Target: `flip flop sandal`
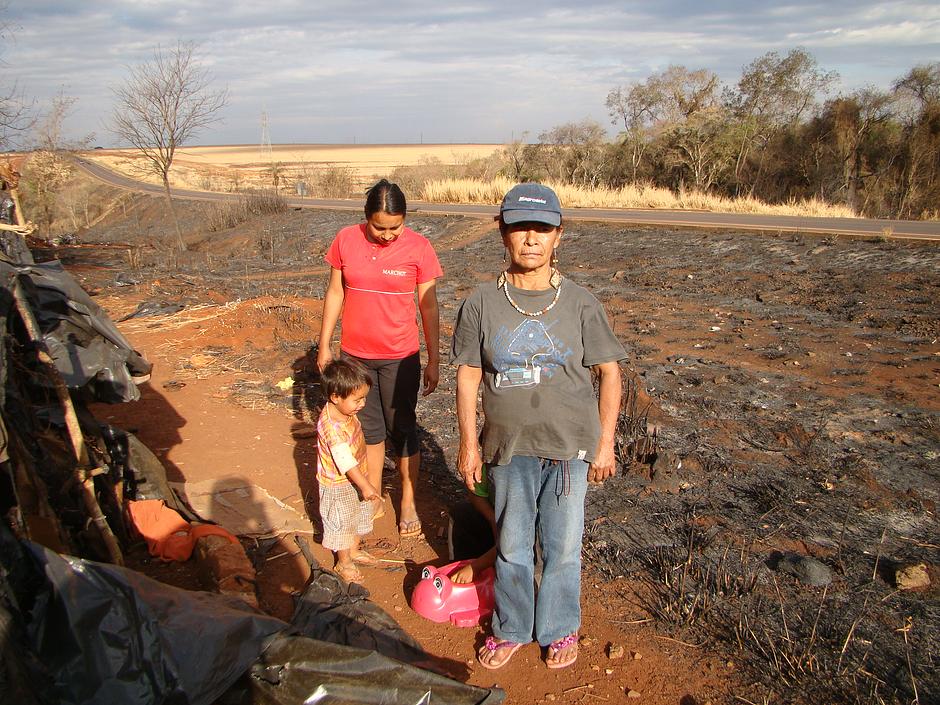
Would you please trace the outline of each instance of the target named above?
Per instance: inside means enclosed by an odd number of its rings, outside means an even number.
[[[495,670],[501,668],[506,665],[515,653],[523,644],[498,639],[493,636],[488,636],[482,649],[478,652],[477,659],[481,666],[490,670]],[[485,653],[492,653],[501,649],[507,649],[508,653],[504,659],[497,664],[490,664],[482,660],[481,656]]]
[[[363,577],[354,564],[353,566],[339,567],[338,566],[334,568],[334,572],[338,575],[345,581],[348,583],[359,583],[362,581]]]
[[[378,559],[370,553],[364,550],[360,550],[357,555],[352,558],[353,563],[360,565],[374,566],[378,564]]]
[[[553,655],[577,643],[578,639],[577,633],[572,633],[565,637],[551,643],[548,648],[548,655]],[[559,669],[569,667],[577,661],[579,651],[575,650],[573,657],[566,661],[560,662],[550,662],[546,657],[546,664],[549,669]]]
[[[401,521],[399,524],[399,533],[401,537],[410,537],[419,536],[422,532],[422,525],[419,519],[408,521]]]

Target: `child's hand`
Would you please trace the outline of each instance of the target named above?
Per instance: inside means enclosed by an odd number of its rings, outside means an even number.
[[[373,521],[385,515],[385,506],[383,498],[379,495],[375,495],[368,500],[371,501],[373,506],[373,516],[372,514]]]

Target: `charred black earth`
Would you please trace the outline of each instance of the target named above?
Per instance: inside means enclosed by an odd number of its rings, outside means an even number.
[[[599,580],[615,581],[611,615],[640,604],[667,634],[682,640],[710,640],[740,654],[736,659],[759,690],[787,702],[940,702],[940,536],[936,514],[940,491],[940,248],[931,243],[782,233],[678,230],[570,221],[559,254],[564,275],[594,291],[630,353],[618,442],[622,464],[618,477],[588,492],[585,567]],[[321,297],[327,277],[321,257],[337,229],[357,219],[355,212],[290,210],[210,236],[189,234],[186,253],[159,245],[172,240],[166,224],[139,216],[162,205],[141,195],[123,212],[76,236],[76,243],[38,253],[61,259],[92,293],[112,293],[158,279],[161,302],[189,306],[219,296],[244,299],[264,294]],[[494,279],[502,265],[502,248],[492,222],[460,217],[432,217],[409,215],[409,225],[434,241],[446,273],[439,285],[445,347],[459,302],[478,283]],[[422,419],[428,469],[444,502],[462,494],[452,470],[457,438],[453,370],[445,366],[440,391],[427,399]],[[198,203],[183,206],[183,226],[195,233],[205,213]],[[927,576],[919,588],[910,576]]]

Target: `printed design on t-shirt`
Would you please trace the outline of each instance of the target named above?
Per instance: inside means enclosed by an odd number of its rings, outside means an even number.
[[[494,340],[493,362],[496,372],[495,384],[497,388],[530,387],[540,384],[543,380],[550,379],[572,353],[571,347],[553,336],[550,331],[554,323],[547,325],[539,320],[527,319],[511,330],[504,326],[500,328]]]

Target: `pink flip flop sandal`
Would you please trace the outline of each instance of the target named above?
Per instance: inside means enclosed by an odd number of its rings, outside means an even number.
[[[549,645],[546,660],[547,667],[551,669],[559,669],[569,667],[577,661],[578,655],[578,651],[574,649],[572,658],[565,661],[559,662],[550,662],[547,657],[553,655],[578,643],[578,637],[577,633],[573,633],[561,639],[554,641]]]
[[[483,647],[478,653],[477,658],[480,665],[490,670],[495,670],[501,668],[507,664],[515,653],[523,644],[498,639],[493,636],[488,636]],[[485,653],[493,653],[501,649],[507,649],[508,653],[502,661],[494,665],[483,661],[481,657]]]

